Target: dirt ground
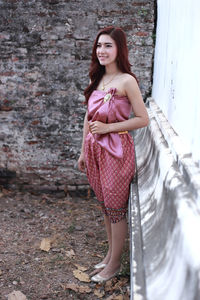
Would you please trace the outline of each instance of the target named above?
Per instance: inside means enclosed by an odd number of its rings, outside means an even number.
[[[127,240],[122,260],[121,271],[118,276],[103,284],[96,284],[90,281],[90,274],[94,271],[93,266],[103,258],[106,252],[107,246],[107,242],[104,229],[103,218],[97,202],[94,198],[71,197],[70,195],[58,194],[53,195],[15,192],[2,189],[0,193],[0,299],[19,300],[26,299],[31,300],[50,299],[48,300],[59,299],[86,299],[90,300],[95,299],[112,299],[125,300],[129,299],[130,288],[129,285],[129,244]]]

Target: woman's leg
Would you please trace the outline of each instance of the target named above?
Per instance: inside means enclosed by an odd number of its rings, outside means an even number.
[[[112,248],[112,241],[111,226],[110,218],[108,216],[104,215],[104,220],[107,236],[108,242],[108,246],[109,246],[107,254],[101,263],[106,264],[109,262],[111,256]]]
[[[124,246],[127,235],[128,227],[126,218],[125,218],[120,221],[116,223],[111,223],[111,227],[112,247],[111,256],[107,266],[98,274],[105,278],[112,276],[115,272],[119,269],[120,265],[121,256],[123,251]]]

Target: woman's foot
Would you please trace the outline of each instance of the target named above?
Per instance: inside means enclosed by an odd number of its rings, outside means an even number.
[[[96,264],[94,267],[96,269],[100,269],[105,268],[107,264],[101,262],[101,263]]]
[[[95,275],[91,278],[92,281],[97,282],[103,282],[108,280],[114,277],[115,276],[116,276],[120,269],[120,264],[114,265],[116,266],[109,264],[101,271],[101,272]]]
[[[110,257],[111,255],[109,251],[108,252],[106,256],[103,260],[103,261],[95,265],[94,268],[97,269],[105,268],[108,263],[109,263]]]

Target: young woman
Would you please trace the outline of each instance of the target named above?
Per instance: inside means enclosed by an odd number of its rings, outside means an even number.
[[[135,166],[134,147],[133,140],[131,136],[128,132],[148,125],[148,116],[135,75],[131,71],[130,64],[128,58],[128,51],[125,33],[121,28],[109,27],[100,30],[94,43],[90,71],[90,84],[85,90],[85,95],[87,106],[87,110],[84,121],[82,150],[78,162],[79,169],[84,172],[86,170],[89,182],[93,189],[101,205],[103,212],[109,247],[107,255],[95,268],[100,272],[91,278],[93,281],[98,282],[106,281],[116,275],[120,267],[120,260],[127,232],[127,222],[126,217],[128,202],[130,183],[134,175]],[[133,110],[134,117],[129,119],[130,111]]]

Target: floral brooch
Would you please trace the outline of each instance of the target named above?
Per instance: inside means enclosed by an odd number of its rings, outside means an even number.
[[[112,96],[112,95],[113,94],[109,93],[105,95],[104,99],[104,103],[110,100]]]

